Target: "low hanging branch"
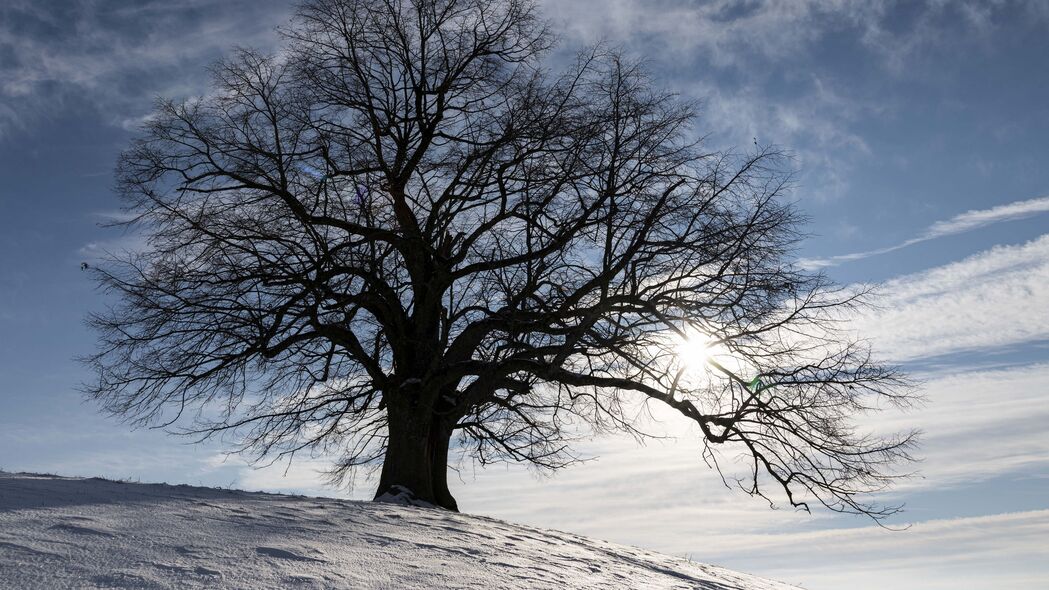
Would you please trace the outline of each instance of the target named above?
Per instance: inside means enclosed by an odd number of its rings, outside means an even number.
[[[556,75],[542,64],[552,40],[530,0],[312,0],[301,6],[279,57],[244,50],[214,67],[214,89],[204,98],[163,102],[118,165],[119,188],[149,246],[91,269],[117,303],[90,320],[100,334],[100,350],[88,360],[99,378],[86,388],[111,412],[143,424],[176,424],[203,437],[229,433],[259,459],[307,451],[339,456],[336,480],[362,465],[383,464],[377,495],[409,492],[424,501],[455,509],[446,478],[451,444],[481,461],[514,460],[554,469],[574,462],[570,443],[584,423],[647,435],[631,417],[640,403],[662,403],[698,425],[714,466],[721,448],[749,457],[750,474],[738,481],[746,492],[764,496],[770,484],[800,508],[815,500],[828,508],[883,517],[895,511],[865,500],[893,480],[893,464],[907,459],[914,434],[881,439],[859,433],[852,420],[881,402],[908,403],[908,389],[895,369],[874,363],[867,349],[836,329],[840,316],[862,301],[792,264],[801,218],[782,198],[790,179],[781,153],[770,147],[746,154],[711,152],[692,140],[693,106],[657,89],[640,66],[604,49],[586,52]],[[687,374],[673,342],[700,332],[733,361],[698,378]]]

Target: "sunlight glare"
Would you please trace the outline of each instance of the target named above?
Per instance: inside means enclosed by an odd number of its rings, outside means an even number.
[[[689,369],[694,370],[702,369],[706,365],[711,353],[710,338],[704,334],[696,332],[680,340],[676,347],[677,355],[682,365]]]

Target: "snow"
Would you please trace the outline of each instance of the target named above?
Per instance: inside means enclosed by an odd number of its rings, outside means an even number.
[[[363,588],[482,588],[689,589],[710,590],[790,590],[791,586],[690,561],[556,531],[536,529],[484,517],[385,502],[362,502],[205,488],[0,472],[0,588]]]
[[[374,501],[409,506],[414,506],[428,508],[437,508],[434,504],[418,499],[412,491],[400,485],[392,485],[390,490],[376,497]]]

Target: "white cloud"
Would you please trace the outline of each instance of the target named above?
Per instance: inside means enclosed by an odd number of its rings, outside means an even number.
[[[537,478],[518,466],[464,472],[464,483],[456,483],[454,490],[464,509],[529,524],[571,530],[609,540],[679,553],[695,550],[696,522],[707,535],[760,534],[764,532],[842,522],[840,517],[822,514],[812,516],[786,509],[772,512],[764,502],[724,488],[719,478],[702,462],[699,452],[699,434],[666,415],[667,433],[675,439],[641,446],[625,437],[607,437],[586,445],[584,450],[599,457],[596,461],[564,470],[550,478]],[[1026,366],[929,376],[922,388],[926,403],[920,409],[858,417],[864,429],[893,432],[918,427],[924,431],[919,470],[922,477],[904,481],[885,501],[900,502],[919,492],[962,487],[1007,475],[1049,472],[1049,439],[1042,434],[1049,417],[1045,386],[1049,381],[1049,363]]]
[[[869,527],[767,535],[719,535],[715,544],[696,557],[721,561],[732,567],[744,567],[787,582],[800,583],[812,590],[839,588],[870,590],[898,587],[931,589],[990,588],[997,590],[1017,590],[1049,586],[1049,510],[1032,511],[919,522],[906,531],[890,531]]]
[[[548,477],[536,476],[520,466],[495,466],[482,470],[463,472],[463,482],[454,481],[453,489],[463,509],[513,521],[574,532],[611,541],[679,553],[697,550],[696,537],[736,533],[756,533],[776,528],[793,528],[830,519],[827,515],[810,515],[789,509],[771,511],[767,502],[724,487],[720,477],[702,461],[698,433],[688,428],[678,419],[667,423],[668,432],[674,439],[639,445],[632,439],[621,436],[603,437],[580,448],[597,459],[571,467]]]
[[[832,86],[813,76],[799,96],[770,98],[758,85],[731,87],[698,81],[687,87],[687,93],[697,98],[702,104],[700,125],[703,132],[710,134],[709,141],[719,148],[726,146],[741,149],[752,148],[753,142],[787,147],[795,160],[792,164],[801,172],[798,180],[806,198],[818,201],[829,201],[845,193],[850,172],[857,161],[871,152],[864,138],[850,130],[851,125],[860,118],[884,109],[883,105],[869,104],[841,95]]]
[[[139,232],[127,232],[117,237],[89,242],[77,249],[77,254],[82,261],[93,265],[98,264],[114,256],[118,258],[130,253],[141,252],[147,248],[147,237]]]
[[[909,3],[906,20],[900,18],[899,3],[892,0],[853,2],[846,0],[809,0],[740,2],[736,0],[714,0],[700,3],[683,0],[576,0],[572,2],[546,0],[542,3],[553,21],[563,26],[570,38],[591,42],[604,39],[646,45],[650,53],[666,53],[676,58],[701,56],[715,66],[742,66],[741,75],[754,66],[754,56],[773,62],[794,62],[817,41],[830,34],[848,32],[874,53],[889,70],[899,72],[914,68],[917,57],[931,49],[970,42],[973,36],[990,32],[996,25],[996,18],[1005,11],[1018,8],[1030,22],[1049,21],[1049,11],[1040,0],[1002,0],[989,3],[983,0],[929,0]],[[950,29],[956,16],[966,25],[960,31]]]
[[[877,350],[892,360],[916,359],[946,354],[1022,344],[1049,338],[1049,279],[1049,233],[1022,245],[998,246],[960,261],[889,281],[882,288],[884,296],[876,302],[881,309],[857,318],[855,326],[858,333],[873,340]]]
[[[929,239],[960,233],[995,223],[1023,218],[1049,211],[1049,195],[1023,201],[1019,201],[982,210],[971,210],[956,216],[948,220],[934,223],[926,233]]]
[[[212,464],[216,466],[236,466],[237,480],[236,486],[242,489],[276,492],[287,492],[320,496],[347,497],[346,493],[328,486],[325,480],[325,473],[332,463],[324,459],[312,457],[295,457],[293,461],[281,460],[268,464],[250,465],[241,456],[218,454],[213,457]],[[373,490],[359,485],[350,496],[356,499],[371,499]]]
[[[715,552],[736,553],[751,550],[767,556],[771,553],[794,554],[817,545],[838,556],[878,552],[882,554],[892,553],[903,559],[926,559],[935,556],[939,559],[966,559],[958,550],[959,540],[986,549],[985,541],[978,533],[994,528],[1022,529],[1024,538],[1039,531],[1049,531],[1049,509],[961,518],[941,519],[909,523],[909,528],[899,527],[892,529],[870,526],[783,533],[758,536],[752,535],[721,535]],[[934,538],[940,547],[933,546],[921,551],[914,551],[915,546],[929,544]],[[1024,542],[1017,550],[1034,548],[1040,551],[1049,550],[1049,546],[1033,547]],[[943,541],[951,541],[949,548]]]
[[[494,468],[479,472],[455,490],[465,508],[516,521],[557,528],[673,553],[694,553],[697,559],[710,559],[700,538],[715,537],[737,561],[733,565],[765,574],[800,573],[785,566],[779,571],[745,560],[740,556],[762,554],[766,531],[807,529],[831,523],[827,515],[810,516],[786,510],[771,512],[765,504],[725,488],[699,458],[698,435],[666,416],[669,434],[679,439],[638,448],[631,439],[607,438],[586,446],[600,460],[563,471],[551,479],[537,480],[518,467]],[[1049,363],[976,370],[955,364],[952,369],[920,375],[926,403],[916,410],[859,417],[862,428],[880,431],[898,431],[918,427],[924,431],[919,477],[903,482],[885,501],[905,501],[919,492],[955,490],[1000,477],[1046,473],[1049,468],[1049,439],[1043,433],[1049,418],[1046,385],[1049,381]],[[1049,338],[1049,316],[1037,311],[1049,309],[1049,238],[1049,234],[1025,245],[999,247],[955,263],[888,282],[881,311],[861,319],[856,328],[898,361],[967,350],[983,350]],[[922,526],[923,536],[910,536],[966,551],[969,540],[951,540],[943,526]],[[787,577],[787,581],[844,579],[822,563],[798,559],[820,574],[814,577]],[[870,562],[841,550],[841,570],[856,572],[860,567],[843,561]],[[916,575],[932,571],[927,563],[898,563]],[[970,219],[995,217],[979,214],[963,216],[945,231],[964,225]],[[782,547],[807,546],[804,539],[793,538]],[[868,536],[867,531],[842,535]]]
[[[571,38],[591,42],[608,39],[618,42],[645,43],[651,52],[668,52],[677,57],[692,57],[701,51],[704,58],[719,66],[737,65],[745,54],[755,54],[772,59],[786,58],[820,37],[824,32],[812,24],[821,14],[842,9],[844,3],[815,0],[803,0],[792,2],[758,2],[745,5],[729,0],[699,3],[670,0],[647,1],[641,0],[583,0],[571,2],[548,1],[543,3],[547,14],[567,31]],[[848,11],[866,12],[861,4]]]
[[[997,223],[1021,219],[1044,213],[1049,212],[1049,195],[1036,198],[1014,202],[985,209],[968,211],[957,215],[949,219],[935,222],[920,235],[891,246],[867,251],[835,256],[822,259],[806,259],[799,261],[803,267],[815,269],[892,252],[926,241],[966,232]]]
[[[273,2],[253,6],[252,19],[244,19],[245,3],[192,0],[175,5],[153,0],[130,7],[97,6],[95,2],[55,2],[44,5],[20,0],[0,5],[0,116],[0,139],[12,129],[25,129],[54,112],[68,109],[74,103],[88,109],[96,109],[115,126],[130,125],[147,115],[155,95],[174,96],[198,94],[205,86],[207,74],[203,67],[236,45],[269,47],[275,44],[274,26],[286,20],[287,6],[275,9]]]
[[[927,403],[919,409],[905,414],[897,413],[876,416],[878,430],[896,430],[916,426],[924,430],[920,452],[924,461],[918,466],[923,478],[905,481],[893,495],[905,501],[908,495],[920,490],[942,490],[968,486],[1002,476],[1049,473],[1049,437],[1045,437],[1045,424],[1049,422],[1049,402],[1047,398],[1049,379],[1049,363],[974,371],[962,370],[929,378],[922,388]]]
[[[710,132],[714,147],[750,147],[752,139],[793,149],[799,171],[798,183],[807,198],[818,202],[832,200],[847,192],[851,179],[870,149],[854,123],[860,117],[882,120],[901,107],[891,91],[874,96],[827,77],[819,79],[810,63],[821,61],[818,52],[827,49],[823,40],[851,38],[864,63],[879,64],[891,78],[943,75],[943,67],[930,56],[965,54],[981,50],[981,40],[999,38],[1004,13],[1019,10],[1029,23],[1046,22],[1049,12],[1036,0],[1004,0],[990,3],[977,0],[898,2],[891,0],[850,1],[838,0],[753,1],[719,0],[696,2],[684,0],[544,0],[544,10],[568,41],[591,43],[604,40],[629,49],[661,65],[673,75],[672,87],[704,101],[703,134]],[[854,259],[850,255],[830,263]]]

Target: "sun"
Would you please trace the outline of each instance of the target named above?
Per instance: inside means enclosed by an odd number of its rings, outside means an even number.
[[[703,333],[694,332],[680,339],[676,346],[676,353],[683,366],[690,369],[700,369],[704,367],[709,359],[712,351],[711,339]]]

